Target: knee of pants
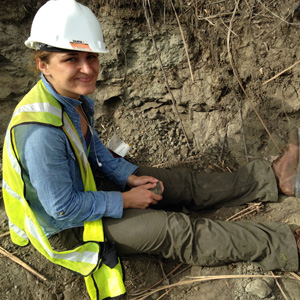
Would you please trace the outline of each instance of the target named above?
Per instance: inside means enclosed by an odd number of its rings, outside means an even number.
[[[160,253],[160,248],[164,243],[166,235],[167,213],[163,211],[148,209],[143,210],[141,209],[128,209],[124,211],[122,219],[103,218],[103,225],[106,238],[110,241],[115,243],[119,254],[148,253],[156,254]]]

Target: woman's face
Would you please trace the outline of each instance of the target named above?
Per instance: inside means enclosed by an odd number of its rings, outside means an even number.
[[[94,92],[99,69],[99,65],[98,54],[87,52],[75,52],[71,52],[55,53],[51,53],[49,63],[47,63],[38,58],[36,62],[38,67],[43,73],[48,81],[60,95],[78,99],[80,95],[86,95]]]

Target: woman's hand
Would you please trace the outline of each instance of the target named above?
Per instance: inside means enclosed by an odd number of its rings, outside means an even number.
[[[138,208],[143,209],[147,208],[147,207],[152,204],[156,205],[158,201],[162,200],[162,196],[156,194],[149,190],[150,189],[156,187],[156,184],[159,182],[162,192],[164,191],[163,183],[157,179],[153,177],[149,176],[141,176],[131,175],[128,178],[127,185],[133,188],[130,191],[122,193],[123,199],[123,209],[130,208]]]
[[[124,209],[129,208],[136,208],[143,209],[147,208],[150,204],[157,204],[158,201],[162,200],[162,196],[156,194],[149,190],[150,188],[154,188],[156,185],[156,183],[146,183],[148,184],[140,185],[138,186],[133,188],[129,191],[125,192],[122,193],[123,201],[123,207]]]
[[[151,176],[142,176],[130,175],[127,180],[127,185],[131,187],[131,188],[136,187],[150,183],[155,184],[149,188],[151,188],[155,187],[157,182],[160,184],[162,192],[164,191],[164,187],[162,182],[155,178]]]

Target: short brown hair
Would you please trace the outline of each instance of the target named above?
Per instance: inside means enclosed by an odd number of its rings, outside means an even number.
[[[48,64],[49,64],[50,57],[52,53],[47,51],[41,50],[36,50],[35,52],[34,50],[33,57],[34,61],[39,58],[42,61]]]

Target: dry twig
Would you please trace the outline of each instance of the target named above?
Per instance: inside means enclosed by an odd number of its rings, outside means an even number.
[[[156,287],[163,283],[166,279],[166,278],[169,279],[183,264],[184,263],[180,263],[170,272],[157,282],[148,288],[135,293],[131,293],[131,296],[140,296],[146,293]],[[177,274],[178,273],[174,274],[177,275]]]
[[[217,14],[205,17],[200,17],[199,15],[198,19],[200,20],[204,20],[208,21],[210,19],[217,18],[221,16],[228,16],[233,14],[231,13],[220,13],[218,14]]]
[[[294,273],[295,272],[290,272],[290,274],[298,280],[300,281],[300,276]]]
[[[7,232],[0,234],[0,238],[1,238],[10,234],[9,230],[8,232]]]
[[[166,74],[162,62],[161,57],[156,44],[150,21],[150,17],[152,19],[152,13],[149,0],[143,0],[143,4],[144,10],[145,15],[149,30],[149,31],[151,35],[154,47],[157,54],[158,58],[164,77],[167,89],[171,96],[173,106],[180,123],[184,135],[186,139],[188,148],[191,148],[188,139],[183,123],[177,108],[175,99],[173,94],[170,88]],[[147,6],[146,1],[147,3],[148,1],[148,9]],[[150,16],[149,15],[150,12]]]
[[[227,139],[228,127],[228,123],[227,123],[225,128],[225,132],[222,145],[221,152],[219,156],[219,161],[222,162],[223,152],[224,152],[225,144]]]
[[[211,170],[215,170],[214,167],[216,167],[218,169],[223,171],[224,172],[229,171],[227,172],[232,173],[232,170],[227,166],[228,167],[224,167],[224,161],[220,163],[222,163],[222,166],[220,166],[215,163],[212,163],[214,164],[208,166]]]
[[[186,265],[188,266],[184,268],[179,271],[178,272],[171,276],[171,278],[173,278],[181,274],[182,273],[183,273],[192,267],[192,265]],[[175,268],[178,268],[179,264],[178,266]]]
[[[160,291],[171,288],[184,285],[202,282],[209,281],[225,279],[231,279],[252,278],[282,278],[282,276],[275,276],[274,274],[274,277],[269,275],[221,275],[217,276],[207,276],[189,277],[192,279],[188,280],[184,280],[167,286],[163,286],[155,289],[138,297],[130,299],[133,300],[143,300],[152,295]]]
[[[277,279],[272,271],[270,271],[270,272],[273,277],[275,281],[277,286],[281,292],[285,300],[288,300],[288,298],[284,292]]]
[[[235,99],[237,104],[238,109],[241,122],[241,129],[243,141],[244,149],[246,160],[247,164],[249,161],[249,160],[247,148],[245,136],[244,132],[243,121],[241,109],[240,104],[237,99]]]
[[[287,71],[291,69],[295,66],[300,63],[300,60],[298,61],[289,67],[279,73],[263,83],[262,85],[264,85],[275,79]]]
[[[161,260],[160,259],[159,263],[163,277],[165,283],[168,284],[169,284],[169,280],[166,274],[165,273],[163,266],[163,264]]]
[[[148,272],[150,264],[151,261],[149,259],[147,266],[144,271],[143,273],[138,275],[129,282],[127,282],[126,287],[126,289],[128,289],[130,285],[134,285],[134,281],[138,278],[142,276],[146,273]]]
[[[171,289],[168,289],[167,291],[158,298],[156,299],[159,300],[163,298],[163,297],[169,293]]]
[[[235,214],[227,219],[225,220],[228,221],[235,221],[244,217],[252,213],[257,212],[262,208],[263,208],[263,206],[261,202],[257,203],[252,203],[246,208]]]
[[[199,162],[202,157],[203,156],[190,156],[190,159],[185,161],[170,161],[154,165],[151,166],[154,167],[158,167],[167,166],[187,164],[192,163]],[[196,159],[191,159],[194,158]]]
[[[7,257],[16,263],[20,265],[28,271],[31,272],[31,273],[44,281],[48,280],[44,277],[44,276],[40,274],[25,263],[15,256],[6,250],[4,248],[0,247],[0,254],[1,254]]]
[[[187,43],[186,43],[184,35],[179,18],[176,11],[174,6],[172,0],[169,0],[170,3],[174,12],[180,31],[184,45],[185,50],[188,62],[192,82],[194,82],[194,78],[192,69],[189,56],[188,51]]]
[[[256,114],[260,121],[263,126],[273,142],[280,153],[281,151],[278,145],[272,136],[261,117],[256,109],[253,101],[249,96],[244,88],[240,79],[237,71],[233,63],[233,60],[230,47],[230,39],[232,28],[233,20],[237,10],[240,0],[237,0],[236,3],[230,22],[227,37],[227,47],[229,58],[230,64],[232,68],[234,75],[236,78],[240,87],[248,100],[249,100],[250,103],[252,108]]]
[[[289,13],[287,17],[285,18],[283,18],[276,14],[267,7],[260,1],[262,0],[257,0],[264,8],[274,16],[279,19],[283,22],[289,25],[299,25],[299,23],[291,23],[285,20],[293,13]]]

